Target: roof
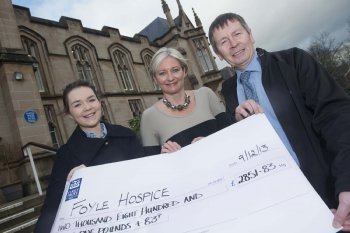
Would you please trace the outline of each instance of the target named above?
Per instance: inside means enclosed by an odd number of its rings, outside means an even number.
[[[154,20],[148,25],[137,34],[139,34],[145,36],[147,36],[150,42],[152,42],[158,38],[159,38],[166,34],[169,30],[169,25],[167,20],[163,18],[158,17]],[[180,21],[179,18],[180,17],[178,17],[174,19],[175,25],[178,26]]]

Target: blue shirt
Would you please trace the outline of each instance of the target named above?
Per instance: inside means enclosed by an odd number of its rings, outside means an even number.
[[[100,123],[101,129],[101,137],[99,138],[105,138],[107,135],[107,130],[104,123]],[[97,138],[97,135],[93,132],[86,132],[84,131],[86,135],[86,137],[91,138]]]
[[[262,84],[262,71],[261,66],[256,53],[255,52],[254,58],[247,67],[246,70],[242,71],[237,70],[237,91],[238,101],[240,104],[246,100],[246,99],[243,87],[241,83],[240,76],[244,71],[250,71],[249,79],[251,83],[255,89],[259,100],[259,104],[264,110],[266,116],[287,149],[288,151],[299,166],[300,164],[298,159],[294,151],[291,146],[289,141],[284,131],[277,118],[269,100]]]

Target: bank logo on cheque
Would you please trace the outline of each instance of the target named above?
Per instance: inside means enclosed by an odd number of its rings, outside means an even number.
[[[79,194],[81,184],[82,180],[82,178],[81,178],[71,181],[69,187],[65,201],[69,201],[69,200],[77,198]]]

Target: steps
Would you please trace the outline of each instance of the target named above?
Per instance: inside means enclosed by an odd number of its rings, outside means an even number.
[[[0,233],[11,233],[16,232],[29,233],[34,231],[34,228],[39,215],[40,215],[40,210],[44,201],[45,195],[40,196],[36,194],[11,202],[10,202],[0,206]]]

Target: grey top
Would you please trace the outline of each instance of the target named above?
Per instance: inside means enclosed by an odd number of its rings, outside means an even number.
[[[196,104],[194,110],[186,116],[176,117],[168,115],[162,112],[154,105],[144,111],[141,120],[141,133],[142,141],[144,146],[156,146],[164,144],[168,139],[177,134],[211,120],[215,120],[217,115],[224,112],[225,108],[216,95],[212,90],[206,87],[202,87],[199,89],[193,91]],[[202,137],[207,135],[204,131]],[[204,126],[200,128],[203,130]]]

